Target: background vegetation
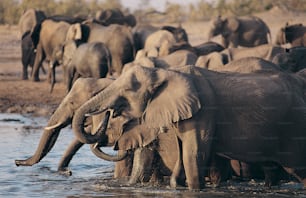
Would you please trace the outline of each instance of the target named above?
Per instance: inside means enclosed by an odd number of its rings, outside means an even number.
[[[192,4],[182,7],[181,5],[173,3],[167,3],[165,12],[162,13],[158,12],[151,7],[146,6],[151,0],[144,0],[143,7],[138,10],[131,11],[123,7],[120,0],[42,0],[0,0],[0,24],[18,24],[19,18],[26,9],[31,8],[39,9],[45,12],[47,16],[56,15],[66,15],[73,16],[94,17],[97,10],[112,8],[120,8],[125,12],[134,14],[138,20],[145,21],[149,21],[153,19],[156,21],[179,22],[187,21],[188,20],[193,21],[208,20],[211,16],[215,16],[220,14],[225,15],[246,15],[269,10],[276,6],[281,8],[295,11],[306,12],[306,0],[217,0],[211,1],[201,0],[196,4]]]

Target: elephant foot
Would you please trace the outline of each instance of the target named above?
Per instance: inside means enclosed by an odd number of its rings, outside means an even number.
[[[170,187],[175,189],[176,187],[177,189],[177,182],[176,178],[171,176],[170,179]]]
[[[58,171],[59,174],[62,175],[67,176],[71,176],[72,175],[72,171],[68,168],[59,168]]]
[[[20,166],[32,166],[32,164],[29,164],[27,160],[15,160],[15,164],[17,167]]]
[[[27,76],[23,76],[22,79],[23,80],[28,80],[28,77]]]

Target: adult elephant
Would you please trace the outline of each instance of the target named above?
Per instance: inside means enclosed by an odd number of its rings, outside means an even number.
[[[130,28],[122,25],[113,24],[108,26],[103,26],[94,22],[88,21],[84,23],[78,23],[71,25],[68,31],[67,30],[67,35],[66,40],[71,40],[83,43],[88,42],[88,43],[93,42],[101,42],[105,44],[109,50],[111,54],[112,58],[112,69],[108,72],[112,75],[120,75],[124,64],[130,62],[134,60],[135,52],[133,37]]]
[[[137,24],[135,16],[131,14],[125,15],[124,15],[120,9],[116,8],[115,8],[113,9],[100,10],[96,12],[95,18],[97,21],[98,22],[106,26],[110,25],[111,24],[115,24],[126,25],[132,27],[133,27]]]
[[[280,29],[277,33],[275,43],[277,45],[283,45],[289,43],[291,44],[291,47],[304,46],[306,46],[306,27],[301,24],[297,24],[289,25],[287,22],[286,25]]]
[[[54,84],[55,78],[55,67],[59,65],[59,61],[62,61],[57,59],[56,52],[65,41],[67,32],[71,24],[82,19],[76,19],[68,17],[61,17],[55,16],[57,17],[49,17],[40,24],[36,25],[31,33],[32,42],[36,51],[36,54],[33,68],[32,77],[32,81],[39,81],[39,68],[44,60],[47,60],[49,63],[49,73],[48,80],[51,80]]]
[[[100,42],[84,43],[78,46],[76,42],[72,41],[66,41],[63,46],[61,46],[62,51],[58,52],[58,59],[62,60],[62,64],[65,71],[65,75],[64,78],[66,82],[67,88],[68,93],[74,82],[80,77],[87,77],[102,78],[106,77],[108,73],[111,69],[111,55],[109,50],[104,43]],[[51,87],[51,91],[54,85],[52,82]]]
[[[287,49],[284,52],[277,55],[273,58],[272,62],[280,66],[283,70],[291,72],[297,72],[305,68],[306,66],[306,55],[305,57],[306,51],[306,47],[301,47],[295,47]]]
[[[32,31],[36,25],[41,23],[46,17],[46,16],[43,11],[38,10],[34,9],[27,9],[20,18],[19,21],[19,29],[21,36],[21,58],[23,67],[22,72],[22,79],[26,80],[27,78],[28,80],[28,66],[34,67],[32,66],[34,65],[35,53],[34,48],[31,37],[31,33]]]
[[[102,90],[106,87],[110,85],[113,81],[112,79],[104,78],[99,79],[89,78],[79,78],[75,83],[70,92],[64,98],[59,106],[50,118],[47,125],[44,130],[39,143],[35,152],[33,156],[25,160],[16,160],[15,163],[18,166],[31,166],[39,162],[48,154],[55,144],[61,130],[71,124],[75,111],[84,103],[89,99]],[[58,166],[58,171],[70,174],[72,173],[68,170],[68,166],[70,161],[74,155],[84,144],[76,139],[74,139],[68,147],[60,162]],[[101,118],[97,115],[96,117],[88,119],[88,127],[85,129],[89,132],[95,132],[98,130]],[[120,130],[111,131],[112,136],[108,137],[108,144],[113,144],[119,135]],[[108,160],[113,160],[120,159],[123,157],[117,156],[119,157],[108,158]],[[117,168],[121,175],[124,175],[125,169],[120,170]]]
[[[238,17],[234,16],[228,17],[223,19],[219,16],[212,20],[211,24],[212,24],[208,37],[210,39],[218,35],[222,35],[222,44],[225,48],[242,46],[245,47],[252,47],[257,46],[263,44],[267,44],[271,40],[271,36],[269,28],[260,18],[253,16]]]
[[[304,94],[305,80],[297,75],[280,72],[267,72],[246,74],[232,73],[219,73],[192,66],[183,68],[179,71],[168,70],[136,66],[120,76],[108,87],[85,103],[77,110],[73,119],[72,126],[76,136],[83,143],[95,144],[104,139],[97,135],[88,134],[84,130],[84,122],[87,116],[99,112],[112,111],[114,115],[119,116],[128,121],[136,119],[141,127],[145,129],[150,129],[150,134],[143,130],[131,138],[125,138],[128,133],[124,133],[117,142],[116,149],[131,149],[148,145],[161,134],[170,129],[175,130],[176,136],[181,142],[180,153],[189,189],[198,189],[203,187],[203,180],[205,171],[208,166],[209,156],[214,153],[232,159],[248,162],[275,162],[283,167],[300,181],[306,184],[303,173],[306,161],[303,157],[306,153],[305,135],[306,123],[305,99]]]

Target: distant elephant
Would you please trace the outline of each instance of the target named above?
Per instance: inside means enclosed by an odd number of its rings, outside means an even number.
[[[304,46],[306,46],[306,27],[301,24],[297,24],[289,25],[287,22],[286,25],[279,30],[276,35],[275,45],[283,45],[289,43],[291,44],[291,47]]]
[[[177,43],[175,38],[173,34],[166,30],[159,30],[155,32],[148,36],[147,40],[146,38],[144,49],[148,57],[153,57],[164,56],[170,54],[170,48],[174,46]]]
[[[299,47],[295,47],[287,49],[282,53],[278,54],[273,58],[272,62],[280,66],[283,70],[293,72],[297,72],[305,68],[306,68],[306,47],[301,47],[303,46]]]
[[[197,59],[198,58],[196,54],[187,50],[178,50],[167,55],[160,57],[147,57],[144,51],[140,49],[136,55],[136,56],[134,61],[126,64],[124,67],[123,72],[125,72],[136,65],[139,65],[147,67],[155,67],[159,68],[168,69],[185,66],[188,65],[193,65],[196,63]]]
[[[253,16],[235,17],[237,16],[228,17],[223,19],[219,16],[211,21],[212,26],[209,32],[208,38],[210,39],[217,35],[221,34],[222,38],[222,44],[225,48],[242,46],[245,47],[252,47],[260,45],[269,43],[269,39],[271,42],[271,36],[269,28],[260,18]]]
[[[143,49],[145,45],[145,43],[148,37],[153,33],[159,30],[164,30],[168,31],[173,34],[174,38],[175,38],[176,42],[181,43],[179,42],[184,42],[188,43],[188,36],[186,30],[180,26],[177,27],[173,26],[165,26],[159,27],[148,24],[142,24],[135,26],[133,29],[133,36],[134,38],[136,51]]]
[[[101,42],[83,43],[77,46],[76,42],[72,41],[66,41],[62,49],[62,53],[60,54],[65,72],[64,74],[67,87],[67,93],[70,89],[77,78],[82,77],[87,77],[102,78],[106,77],[108,73],[111,69],[111,55],[109,50],[104,43]],[[53,83],[51,88],[55,85]]]
[[[33,67],[34,63],[35,57],[34,47],[31,38],[31,33],[34,28],[36,25],[41,23],[46,17],[46,16],[43,11],[32,9],[27,9],[20,18],[19,21],[19,29],[21,36],[21,58],[23,67],[22,74],[22,79],[26,80],[27,78],[28,80],[28,66],[29,66]]]
[[[39,81],[39,68],[42,63],[45,59],[49,62],[49,70],[54,72],[54,69],[50,69],[58,65],[59,65],[58,61],[54,56],[54,49],[58,48],[61,44],[65,42],[67,32],[70,25],[69,23],[62,21],[57,22],[50,19],[47,19],[42,22],[43,23],[36,25],[31,35],[34,46],[36,50],[35,62],[34,63],[32,76],[32,80]],[[49,79],[52,75],[55,78],[55,74],[51,75],[49,71]],[[56,79],[52,79],[51,81],[53,81]]]
[[[96,12],[95,18],[97,21],[97,22],[102,24],[103,25],[107,26],[111,24],[114,24],[127,25],[131,27],[133,27],[137,24],[135,16],[131,14],[129,14],[125,16],[120,9],[107,9],[105,10],[100,10]]]
[[[277,65],[269,61],[256,57],[246,57],[244,58],[238,59],[224,65],[219,66],[215,67],[210,67],[207,69],[220,72],[234,72],[243,73],[262,72],[270,72],[268,71],[275,72],[285,71]]]
[[[143,147],[153,142],[160,133],[165,133],[169,129],[174,129],[177,137],[181,143],[180,154],[189,189],[199,189],[203,187],[205,170],[207,171],[209,156],[216,154],[232,159],[249,162],[270,162],[277,163],[306,186],[304,171],[306,166],[306,161],[304,157],[306,153],[306,136],[305,132],[306,126],[306,102],[304,94],[305,79],[298,75],[281,72],[267,72],[243,74],[239,73],[219,73],[192,66],[184,67],[179,70],[168,70],[135,66],[117,78],[113,83],[86,102],[76,111],[72,123],[73,131],[80,142],[90,144],[97,144],[104,141],[103,137],[86,133],[84,129],[84,121],[87,116],[103,112],[112,111],[113,117],[121,117],[127,121],[136,120],[139,126],[149,130],[140,130],[131,138],[126,138],[129,133],[123,133],[116,144],[115,149],[122,150],[129,150],[134,148]]]
[[[220,67],[218,66],[224,65],[234,60],[237,60],[241,58],[248,57],[255,57],[262,58],[266,60],[271,61],[277,54],[282,53],[286,50],[280,46],[276,46],[268,44],[247,48],[228,48],[220,52],[214,52],[204,56],[200,56],[197,61],[196,65],[207,68]]]
[[[67,35],[66,39],[67,41],[71,40],[82,43],[89,42],[87,43],[96,42],[101,42],[105,44],[111,53],[112,60],[112,64],[111,71],[109,71],[110,75],[120,75],[124,64],[130,62],[134,60],[135,53],[134,42],[132,34],[130,28],[122,25],[113,24],[108,26],[103,26],[94,22],[89,21],[82,23],[78,23],[71,25],[68,31],[67,30]]]

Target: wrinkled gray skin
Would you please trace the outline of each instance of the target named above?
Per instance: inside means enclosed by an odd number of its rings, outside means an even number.
[[[242,46],[245,47],[252,47],[260,45],[269,43],[269,39],[271,42],[271,36],[269,28],[260,18],[253,16],[248,16],[238,17],[234,16],[223,18],[219,16],[211,20],[211,28],[209,32],[208,38],[210,39],[216,36],[221,34],[222,38],[222,44],[225,48]]]
[[[29,9],[24,12],[22,16],[20,17],[18,27],[19,25],[19,29],[21,36],[21,41],[22,63],[23,67],[22,74],[22,79],[24,80],[28,79],[28,66],[33,67],[34,63],[35,55],[34,48],[31,37],[31,33],[35,26],[43,21],[46,17],[43,11],[33,9]]]
[[[67,91],[69,91],[76,80],[80,77],[85,77],[104,78],[111,69],[111,55],[109,49],[105,45],[105,44],[100,42],[84,43],[78,46],[77,46],[76,42],[72,41],[67,41],[62,48],[62,52],[60,55],[63,62],[63,67],[65,71],[65,80],[67,87]]]
[[[297,72],[305,68],[306,68],[306,47],[294,47],[292,48],[287,49],[284,52],[277,55],[273,58],[272,62],[280,66],[283,70],[291,72]]]
[[[111,53],[112,59],[112,64],[111,71],[108,72],[112,75],[119,76],[121,73],[124,64],[130,62],[134,60],[135,52],[133,37],[130,28],[122,25],[113,24],[108,26],[103,26],[97,23],[92,22],[88,21],[84,23],[78,23],[71,25],[67,33],[67,40],[71,40],[81,42],[89,42],[87,43],[96,42],[101,42],[105,44]]]
[[[220,52],[213,52],[207,55],[199,57],[196,63],[197,66],[200,66],[206,68],[215,68],[228,63],[234,60],[236,60],[247,57],[256,57],[264,59],[270,61],[278,54],[285,52],[285,49],[279,46],[276,46],[268,44],[258,46],[249,48],[229,48],[224,50]]]
[[[111,24],[115,24],[126,25],[132,27],[133,27],[137,24],[135,16],[131,14],[125,15],[124,15],[120,9],[117,9],[115,8],[113,9],[100,10],[96,12],[95,18],[97,21],[97,22],[102,24],[103,25],[107,26]]]
[[[291,47],[304,46],[306,46],[306,27],[301,24],[295,24],[289,25],[287,22],[286,25],[279,30],[276,35],[275,44],[278,45],[283,45],[289,43],[291,44]]]
[[[305,135],[306,123],[306,100],[304,95],[305,79],[298,75],[281,72],[267,72],[243,74],[237,73],[219,73],[196,67],[185,67],[178,71],[160,69],[135,66],[120,76],[109,86],[88,101],[77,110],[73,119],[72,126],[77,138],[84,143],[93,144],[102,138],[84,132],[84,123],[85,115],[103,111],[112,110],[114,114],[127,120],[138,120],[142,127],[151,129],[149,133],[145,130],[138,130],[138,134],[130,138],[125,139],[126,132],[118,140],[116,148],[120,150],[127,150],[145,146],[153,142],[159,135],[174,127],[176,136],[182,143],[180,152],[187,182],[189,189],[201,189],[204,183],[203,178],[208,166],[209,156],[214,153],[232,159],[249,162],[270,162],[277,163],[301,182],[305,183],[302,167],[306,167],[306,161],[304,157],[306,153]]]

